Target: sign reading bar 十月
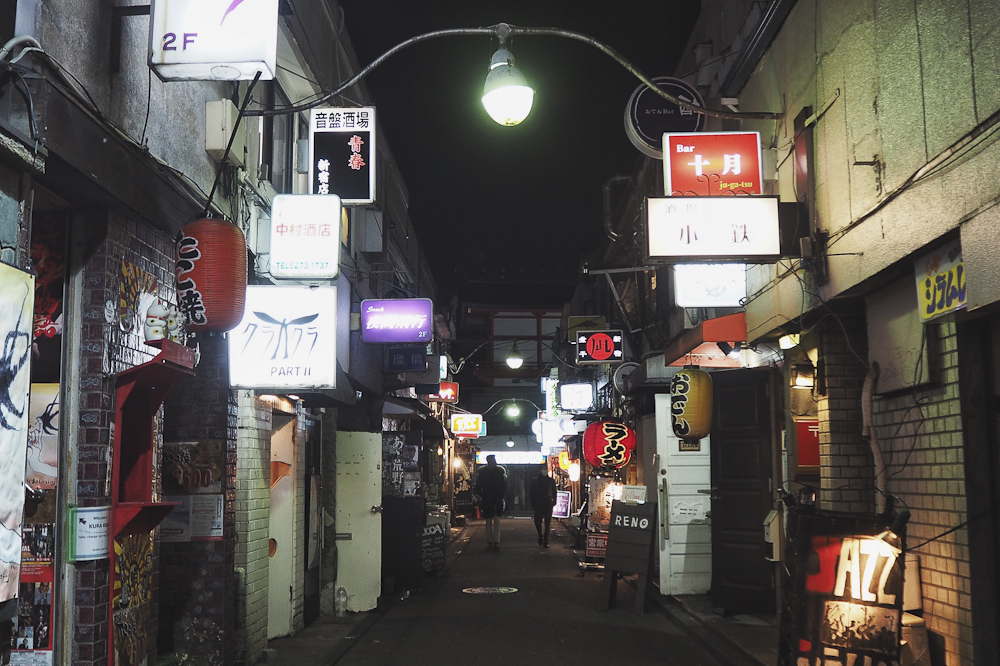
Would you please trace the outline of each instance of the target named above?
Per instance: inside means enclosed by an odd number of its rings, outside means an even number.
[[[345,108],[328,108],[312,109],[310,113],[310,157],[309,178],[311,194],[337,194],[345,205],[374,204],[376,193],[375,143],[376,137],[375,109],[371,107]]]
[[[669,196],[705,196],[735,194],[751,194],[758,195],[762,193],[762,179],[760,153],[760,135],[756,132],[697,133],[664,133],[663,138],[664,176],[665,192]]]
[[[404,343],[429,342],[432,338],[433,312],[433,301],[425,298],[413,299],[387,299],[383,300],[371,299],[363,300],[361,306],[362,340],[367,343]]]
[[[647,226],[648,254],[651,259],[684,261],[693,260],[718,261],[726,257],[745,263],[754,260],[759,263],[776,260],[780,255],[780,242],[778,212],[778,198],[770,196],[708,196],[702,197],[667,197],[647,199]]]
[[[272,202],[270,238],[270,256],[269,269],[272,276],[279,278],[334,278],[339,274],[340,238],[340,229],[342,205],[339,196],[305,195],[276,195]]]

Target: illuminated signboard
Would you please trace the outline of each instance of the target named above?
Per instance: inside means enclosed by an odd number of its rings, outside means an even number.
[[[339,274],[341,203],[340,198],[336,196],[306,195],[276,195],[272,201],[269,271],[273,277],[307,279],[311,278],[330,279]]]
[[[431,299],[404,299],[372,300],[362,300],[361,308],[362,328],[362,341],[370,343],[391,343],[428,342],[432,339],[433,305]]]
[[[278,16],[278,0],[157,0],[153,0],[150,9],[149,65],[161,80],[251,80],[260,72],[262,80],[273,80],[276,67]]]
[[[746,264],[699,264],[678,264],[673,267],[675,278],[675,302],[678,307],[742,307],[746,297]]]
[[[483,418],[481,414],[454,414],[451,418],[451,424],[450,428],[453,434],[457,436],[471,438],[478,438],[483,429],[484,423]]]
[[[543,464],[545,461],[545,456],[539,451],[501,451],[480,451],[476,453],[476,460],[477,464],[486,464],[486,460],[487,456],[492,455],[496,457],[496,461],[498,465],[514,464],[533,465]]]
[[[936,319],[966,307],[967,303],[966,277],[962,249],[960,240],[956,240],[917,261],[915,265],[915,273],[920,316],[923,323]]]
[[[317,287],[296,286],[251,285],[247,287],[245,313],[242,322],[228,334],[230,366],[230,385],[235,388],[288,389],[317,388],[336,388],[336,368],[337,292],[334,286]]]
[[[668,197],[647,199],[647,233],[649,258],[671,260],[703,259],[708,260],[729,257],[740,259],[776,260],[780,254],[777,197],[763,196],[715,196],[711,197]]]
[[[762,181],[760,151],[760,135],[756,132],[722,132],[718,133],[664,133],[663,138],[663,148],[665,193],[669,196],[707,196],[733,194],[762,194]]]
[[[623,349],[623,336],[621,330],[610,330],[606,331],[579,331],[576,335],[577,352],[576,359],[577,364],[612,363],[618,363],[624,360]]]
[[[459,398],[459,384],[454,382],[440,382],[437,392],[426,396],[427,401],[432,402],[457,403]]]
[[[337,194],[345,205],[371,204],[375,201],[376,174],[375,163],[376,152],[375,145],[376,136],[375,111],[374,107],[342,108],[313,108],[310,113],[310,132],[309,193],[321,195]]]
[[[577,383],[575,384],[563,384],[559,386],[560,400],[560,406],[566,410],[578,411],[587,410],[593,406],[594,398],[594,394],[593,385],[589,383]]]

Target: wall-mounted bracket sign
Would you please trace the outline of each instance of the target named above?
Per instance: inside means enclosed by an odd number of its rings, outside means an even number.
[[[663,134],[664,192],[669,196],[700,196],[746,194],[758,195],[762,193],[762,174],[760,154],[760,135],[756,132],[721,132],[717,133],[667,133]]]
[[[457,403],[459,398],[459,384],[455,382],[440,382],[436,393],[429,394],[425,396],[427,401],[430,402]]]
[[[576,337],[577,351],[576,358],[577,364],[614,363],[619,363],[624,360],[623,335],[622,330],[608,330],[606,331],[579,331]]]
[[[340,198],[336,196],[308,195],[276,195],[272,201],[270,239],[270,258],[269,269],[272,276],[278,278],[309,279],[329,279],[338,276],[341,241],[340,230],[342,207]]]
[[[775,262],[780,255],[780,243],[778,209],[778,198],[769,196],[704,196],[700,197],[668,197],[647,199],[647,228],[648,254],[650,259],[671,262],[718,262],[724,259],[746,263]]]
[[[484,423],[483,418],[481,414],[454,414],[451,419],[451,429],[453,434],[459,437],[474,438],[478,438],[483,429]]]
[[[251,80],[260,72],[262,80],[273,80],[276,68],[278,17],[279,0],[152,0],[150,11],[149,65],[162,81],[201,80]]]
[[[371,107],[347,108],[327,108],[312,109],[310,113],[309,173],[310,193],[322,195],[337,194],[345,205],[374,204],[376,195],[375,143],[376,139],[375,108]]]
[[[430,299],[416,298],[414,299],[389,299],[385,300],[367,299],[362,301],[361,308],[362,330],[362,341],[369,343],[389,343],[428,342],[432,339],[433,311],[433,304]]]

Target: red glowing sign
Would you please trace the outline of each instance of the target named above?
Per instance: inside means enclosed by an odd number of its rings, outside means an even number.
[[[665,193],[669,196],[702,196],[736,194],[762,194],[762,184],[759,132],[724,132],[720,133],[668,133],[664,135],[664,169]]]
[[[577,364],[596,363],[619,363],[624,360],[623,345],[623,336],[621,330],[613,330],[609,331],[581,331],[576,334],[577,352]]]
[[[426,396],[427,401],[432,402],[457,403],[459,398],[459,384],[452,382],[441,382],[437,393]]]

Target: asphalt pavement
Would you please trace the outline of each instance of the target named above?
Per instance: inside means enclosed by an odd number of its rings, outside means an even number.
[[[574,548],[577,540],[571,528],[554,522],[550,548],[540,547],[530,518],[502,518],[501,546],[497,551],[487,549],[482,519],[451,530],[444,573],[426,576],[420,589],[383,594],[378,609],[367,613],[350,613],[344,618],[323,616],[297,635],[270,641],[265,663],[301,666],[342,666],[484,664],[542,663],[604,666],[609,663],[679,666],[775,666],[777,659],[778,631],[774,617],[717,615],[707,595],[668,597],[651,590],[647,611],[639,612],[635,606],[637,577],[629,576],[616,582],[616,602],[604,611],[603,571],[580,568],[583,552]]]

